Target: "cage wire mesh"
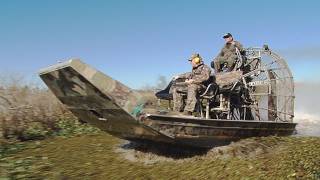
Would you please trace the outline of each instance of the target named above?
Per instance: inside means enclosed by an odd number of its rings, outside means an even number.
[[[268,49],[262,48],[246,48],[247,56],[247,61],[251,63],[250,81],[246,83],[248,83],[248,87],[250,96],[254,101],[251,108],[254,119],[257,120],[287,122],[292,122],[294,115],[294,86],[293,77],[291,72],[285,60],[281,57],[275,53]]]

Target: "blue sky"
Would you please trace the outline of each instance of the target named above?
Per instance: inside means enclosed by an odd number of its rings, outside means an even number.
[[[41,68],[55,63],[60,60],[65,60],[76,57],[82,59],[89,64],[118,80],[134,88],[138,88],[148,84],[154,84],[159,74],[168,77],[190,70],[190,66],[186,60],[193,52],[199,52],[208,64],[216,55],[224,43],[221,37],[225,32],[230,32],[247,47],[252,46],[261,46],[266,43],[275,51],[286,57],[295,77],[296,81],[304,81],[319,82],[320,52],[320,1],[283,1],[269,0],[257,1],[244,0],[240,1],[172,0],[115,0],[104,0],[99,1],[73,0],[64,1],[34,0],[23,1],[13,0],[0,0],[0,73],[20,73],[31,79],[39,80],[36,72]]]

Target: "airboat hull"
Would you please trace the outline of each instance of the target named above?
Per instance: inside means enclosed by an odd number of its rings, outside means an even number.
[[[256,137],[260,137],[273,135],[280,136],[285,136],[292,135],[295,131],[295,123],[276,122],[266,121],[235,120],[211,119],[205,119],[193,117],[188,118],[188,117],[171,116],[159,115],[149,115],[143,119],[143,123],[164,134],[170,137],[173,137],[175,143],[179,144],[183,144],[192,146],[203,147],[211,147],[219,145],[223,145],[228,144],[233,141],[236,141],[243,138]]]
[[[115,80],[78,60],[73,59],[44,69],[40,71],[40,76],[45,83],[60,101],[76,116],[81,120],[89,123],[112,135],[123,139],[135,141],[148,141],[166,143],[174,145],[182,145],[205,148],[229,143],[240,139],[249,137],[277,135],[282,136],[294,134],[296,123],[271,122],[265,121],[237,121],[210,119],[205,119],[190,117],[179,117],[151,114],[138,118],[134,117],[131,113],[135,107],[146,100],[143,94],[127,87]]]

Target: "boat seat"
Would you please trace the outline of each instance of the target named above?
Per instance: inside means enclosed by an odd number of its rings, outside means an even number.
[[[237,83],[242,82],[242,78],[243,72],[241,71],[233,71],[229,72],[217,73],[215,76],[215,83],[218,85],[219,89],[219,94],[233,93],[237,93],[237,91],[234,91],[237,84]]]
[[[155,95],[158,99],[169,100],[169,101],[173,99],[172,93],[170,93],[170,90],[173,83],[173,81],[171,81],[167,86],[166,88],[155,93]]]

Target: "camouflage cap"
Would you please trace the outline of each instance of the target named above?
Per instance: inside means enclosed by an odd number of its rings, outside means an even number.
[[[199,53],[196,53],[192,54],[192,56],[187,60],[190,61],[191,61],[195,58],[200,58],[198,59],[202,60],[202,58]]]
[[[223,35],[223,39],[224,38],[232,37],[232,34],[231,33],[227,33]]]

